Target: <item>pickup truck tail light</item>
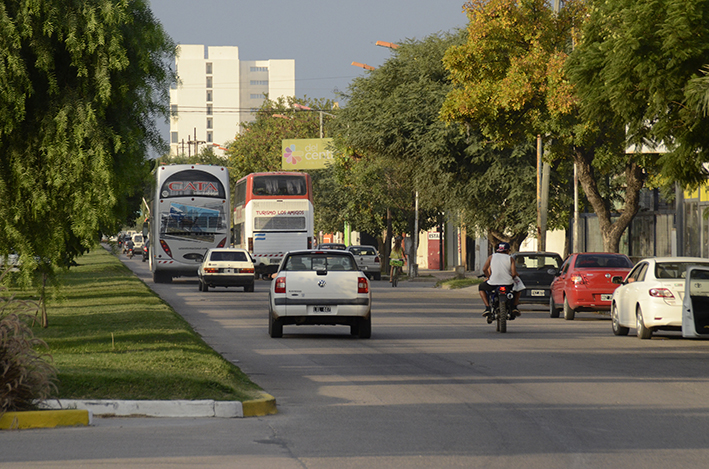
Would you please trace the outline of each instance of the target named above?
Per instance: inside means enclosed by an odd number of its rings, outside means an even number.
[[[286,293],[286,278],[284,277],[277,277],[275,281],[275,293],[279,293],[284,294]]]
[[[358,293],[368,293],[369,291],[369,283],[366,277],[359,277],[358,280]]]

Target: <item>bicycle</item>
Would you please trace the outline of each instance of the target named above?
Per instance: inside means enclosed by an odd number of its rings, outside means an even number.
[[[405,262],[401,259],[390,259],[390,265],[394,267],[392,273],[391,284],[392,282],[392,287],[396,287],[398,283],[398,279],[400,274],[401,274],[401,270]]]

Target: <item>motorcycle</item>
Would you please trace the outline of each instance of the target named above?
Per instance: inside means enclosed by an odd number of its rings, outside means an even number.
[[[487,316],[488,324],[489,324],[496,320],[496,330],[501,333],[505,333],[507,329],[507,320],[514,320],[514,315],[511,314],[514,302],[514,294],[513,289],[508,286],[496,286],[495,289],[488,293],[489,302],[491,307],[491,314]]]

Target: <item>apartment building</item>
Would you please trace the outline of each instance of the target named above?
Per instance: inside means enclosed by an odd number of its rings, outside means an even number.
[[[170,122],[170,141],[171,155],[192,155],[208,146],[212,147],[217,155],[223,156],[225,145],[240,132],[242,122],[253,121],[266,95],[271,99],[281,97],[295,96],[295,63],[294,59],[272,60],[240,61],[238,46],[178,45],[175,64],[179,82],[170,90],[171,117]]]

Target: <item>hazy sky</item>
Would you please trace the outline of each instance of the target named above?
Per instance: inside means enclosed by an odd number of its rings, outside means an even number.
[[[365,70],[350,65],[354,61],[378,67],[392,54],[389,49],[375,45],[376,41],[396,42],[406,39],[421,39],[433,33],[449,31],[466,26],[467,18],[462,11],[463,0],[358,0],[354,1],[328,0],[204,0],[197,2],[190,0],[150,0],[152,12],[177,44],[202,44],[210,46],[238,46],[240,60],[295,59],[296,96],[336,99],[335,90],[345,91],[353,78],[364,74]]]

